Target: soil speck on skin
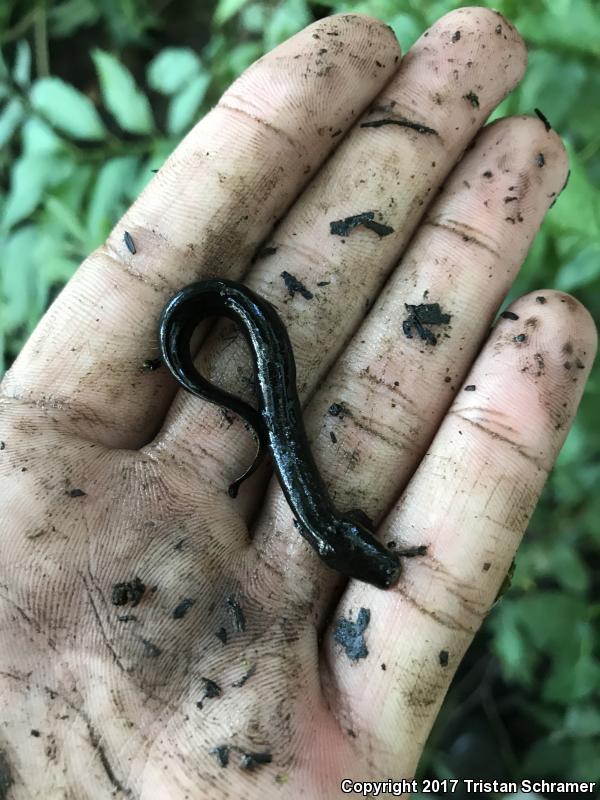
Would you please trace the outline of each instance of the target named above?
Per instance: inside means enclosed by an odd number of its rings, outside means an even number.
[[[321,282],[317,282],[317,287],[322,288],[320,287],[324,287],[330,285],[331,282],[329,281],[319,281]]]
[[[334,432],[332,430],[330,433],[330,438],[332,442],[332,443],[336,444],[337,442],[337,438]]]
[[[491,562],[486,562],[483,564],[482,571],[487,572],[491,567]]]
[[[536,157],[536,163],[539,168],[542,168],[545,164],[545,158],[543,154],[544,153],[538,153]]]
[[[328,409],[328,412],[331,416],[343,418],[347,411],[343,403],[332,403]]]
[[[375,221],[375,212],[368,211],[360,213],[343,219],[330,222],[330,233],[334,235],[343,236],[348,236],[355,227],[361,225],[375,232],[381,237],[386,236],[393,233],[393,228]]]
[[[243,687],[252,676],[256,673],[257,667],[256,663],[249,667],[242,677],[239,681],[233,683],[232,686],[239,688]]]
[[[467,100],[468,100],[473,108],[479,108],[480,106],[479,99],[477,95],[472,91],[471,91],[466,95],[463,97]]]
[[[66,493],[71,497],[74,498],[86,496],[86,492],[81,489],[77,488],[75,489],[70,490]]]
[[[185,539],[180,539],[174,546],[174,550],[181,552],[186,541]]]
[[[387,668],[385,663],[381,663],[381,665],[380,666],[383,671],[386,671]]]
[[[232,618],[234,628],[238,631],[243,632],[246,628],[246,620],[242,609],[239,603],[233,596],[229,596],[226,600],[227,608]]]
[[[113,605],[120,606],[130,603],[134,606],[138,605],[145,591],[146,587],[144,583],[137,576],[131,581],[114,584],[112,588],[111,600]]]
[[[464,391],[468,391],[471,392],[476,390],[476,385],[466,385]]]
[[[446,324],[450,322],[451,315],[443,313],[442,314],[439,303],[413,305],[405,303],[405,307],[408,313],[408,317],[402,322],[402,328],[405,335],[408,339],[413,339],[413,327],[421,339],[432,345],[437,344],[438,339],[434,333],[426,326]]]
[[[224,768],[228,766],[229,760],[229,747],[226,745],[221,745],[215,747],[209,751],[209,754],[215,757],[220,767]]]
[[[442,649],[439,653],[439,662],[442,667],[446,667],[448,665],[449,659],[449,655],[448,651]]]
[[[537,296],[536,298],[536,302],[540,304],[545,304],[547,301],[545,297],[541,296]]]
[[[0,451],[4,450],[6,446],[4,441],[0,441]]]
[[[512,320],[518,320],[519,316],[513,312],[509,311],[504,311],[500,316],[505,319]]]
[[[483,177],[484,177],[489,179],[493,177],[493,173],[489,170],[485,170],[487,171],[483,172]]]
[[[127,614],[117,615],[117,620],[121,622],[124,622],[137,621],[137,617],[135,615]]]
[[[376,128],[388,125],[397,125],[411,129],[421,134],[434,135],[439,136],[438,132],[434,129],[421,123],[412,121],[404,117],[398,117],[394,118],[386,118],[363,123],[361,123],[359,127],[364,128]],[[384,108],[383,110],[388,110]]]
[[[461,37],[461,33],[460,30],[457,30],[452,36],[452,41],[453,43],[459,41]]]
[[[146,639],[141,639],[142,643],[144,646],[144,656],[149,657],[155,658],[161,655],[162,650],[158,646]]]
[[[290,296],[293,298],[297,292],[303,297],[308,300],[312,299],[314,295],[304,285],[301,281],[287,271],[283,271],[280,275],[283,279]]]
[[[215,632],[215,636],[223,643],[221,644],[226,644],[227,642],[228,636],[227,631],[224,627],[220,627],[218,631]]]
[[[240,752],[240,768],[247,770],[253,769],[257,766],[272,763],[272,754],[265,752]]]
[[[203,693],[202,699],[196,702],[196,706],[201,710],[203,707],[204,700],[219,697],[222,693],[221,687],[213,680],[203,677],[201,679],[203,683],[204,695]]]
[[[368,650],[364,638],[364,632],[368,626],[370,621],[370,610],[361,606],[357,616],[356,622],[343,618],[338,618],[334,634],[334,640],[343,646],[347,656],[352,660],[357,661],[362,658],[366,658],[368,654]]]
[[[153,359],[149,359],[145,360],[142,364],[142,372],[152,372],[158,370],[162,365],[162,360],[159,358],[155,358]]]
[[[129,251],[132,255],[137,253],[136,247],[132,238],[129,232],[125,230],[124,235],[124,241]]]
[[[518,343],[522,343],[526,341],[527,337],[526,334],[522,333],[514,337],[514,341]]]
[[[39,730],[35,729],[31,729],[30,734],[32,736],[37,738],[41,735]]]
[[[173,619],[182,619],[186,614],[190,607],[194,604],[194,600],[190,598],[184,598],[176,607],[173,612]]]

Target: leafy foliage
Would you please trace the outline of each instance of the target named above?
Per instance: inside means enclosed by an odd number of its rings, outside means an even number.
[[[86,255],[103,241],[116,221],[176,144],[233,79],[254,60],[317,17],[330,13],[360,11],[389,22],[406,51],[426,27],[460,3],[448,0],[220,0],[202,12],[210,15],[209,36],[198,53],[182,38],[185,27],[199,23],[190,4],[167,21],[149,0],[59,0],[48,7],[33,1],[7,0],[0,8],[0,375],[16,354],[53,297]],[[599,368],[594,369],[576,421],[532,521],[518,560],[511,590],[495,608],[460,670],[431,739],[422,769],[437,777],[469,776],[473,764],[489,778],[545,777],[586,778],[600,774],[600,590],[600,493],[594,490],[600,482]],[[525,80],[493,116],[529,113],[540,107],[568,145],[571,183],[547,217],[510,295],[552,286],[574,293],[600,319],[600,16],[594,0],[484,0],[508,17],[528,42],[530,61]],[[83,81],[77,73],[51,74],[46,63],[56,46],[84,56],[91,69]],[[173,26],[171,41],[160,40],[164,27]]]

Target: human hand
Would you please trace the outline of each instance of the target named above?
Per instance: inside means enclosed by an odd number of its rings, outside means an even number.
[[[457,665],[495,598],[575,411],[595,352],[595,330],[587,312],[569,295],[543,290],[519,299],[488,337],[487,333],[543,217],[565,183],[568,163],[559,137],[536,118],[511,118],[477,130],[524,73],[526,54],[521,38],[504,18],[487,9],[467,8],[449,14],[429,29],[400,63],[398,44],[387,25],[364,15],[339,15],[318,21],[252,65],[186,138],[101,247],[86,260],[39,325],[0,387],[0,492],[3,522],[0,556],[0,675],[3,725],[0,742],[0,786],[8,797],[338,797],[342,778],[410,777]],[[426,555],[405,561],[400,583],[389,592],[343,579],[323,566],[299,534],[281,492],[263,468],[232,500],[226,489],[250,461],[256,444],[239,419],[179,391],[165,368],[156,367],[158,317],[167,299],[186,283],[217,275],[244,281],[277,306],[291,336],[314,454],[339,509],[361,508],[378,523],[379,538],[400,548],[427,546]],[[201,370],[215,383],[248,397],[249,360],[237,335],[223,325],[202,343]],[[371,211],[361,226],[337,222]]]

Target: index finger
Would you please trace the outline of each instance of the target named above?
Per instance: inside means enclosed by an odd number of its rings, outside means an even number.
[[[224,94],[219,102],[183,140],[149,186],[115,226],[106,243],[88,257],[41,321],[2,384],[0,400],[53,406],[53,413],[73,429],[112,447],[137,447],[149,440],[157,428],[175,387],[168,374],[147,375],[158,356],[156,329],[158,315],[167,298],[185,284],[208,276],[240,277],[261,240],[399,66],[399,47],[391,28],[378,20],[362,14],[339,14],[315,22],[254,63]]]

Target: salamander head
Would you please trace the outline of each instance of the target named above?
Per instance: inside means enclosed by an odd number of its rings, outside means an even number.
[[[349,577],[370,583],[380,588],[389,588],[396,584],[401,574],[401,564],[399,556],[389,550],[373,536],[372,532],[364,525],[346,515],[338,518],[335,524],[335,531],[332,541],[333,546],[329,552],[321,553],[323,560],[332,568]]]

